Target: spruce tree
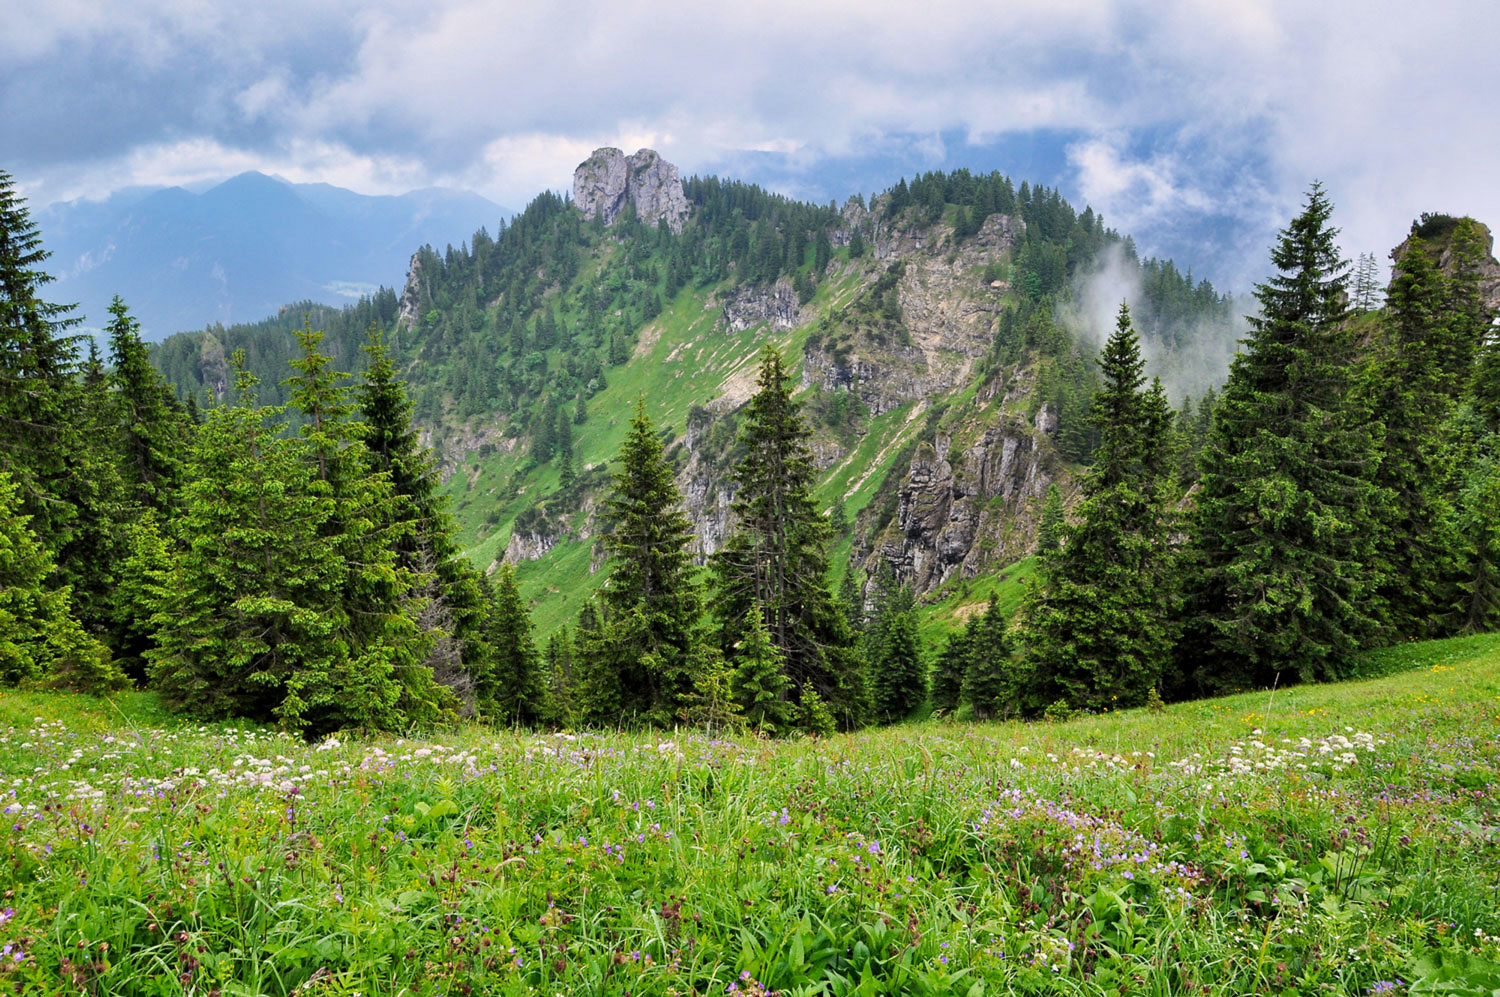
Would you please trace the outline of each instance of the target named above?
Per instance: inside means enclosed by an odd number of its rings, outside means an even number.
[[[109,651],[81,627],[73,612],[70,588],[53,583],[55,565],[28,526],[29,517],[21,511],[19,491],[5,471],[0,471],[0,683],[10,686],[22,683],[68,687],[90,692],[106,691],[124,684],[124,675],[113,665]]]
[[[1277,273],[1255,290],[1261,308],[1214,409],[1213,428],[1204,454],[1186,577],[1191,582],[1180,668],[1190,688],[1211,690],[1270,685],[1278,678],[1321,679],[1343,675],[1354,654],[1374,637],[1374,490],[1368,479],[1375,465],[1374,443],[1358,412],[1347,403],[1354,346],[1347,325],[1347,267],[1338,254],[1328,198],[1315,184],[1303,212],[1284,230],[1271,255]]]
[[[244,369],[244,353],[236,352],[236,401],[213,408],[195,438],[186,469],[180,514],[173,527],[179,543],[172,556],[172,572],[154,616],[156,647],[147,653],[152,683],[173,705],[205,718],[239,716],[262,722],[281,720],[298,727],[300,706],[284,712],[288,681],[302,668],[326,675],[334,652],[330,626],[320,613],[338,589],[335,545],[321,530],[331,513],[313,493],[303,442],[282,436],[273,419],[280,411],[258,406],[254,376]],[[383,705],[394,708],[394,694]]]
[[[151,364],[149,352],[139,335],[139,323],[132,317],[123,301],[116,295],[109,309],[112,318],[107,327],[112,371],[110,375],[115,402],[119,451],[124,479],[132,500],[138,505],[164,515],[170,512],[181,478],[181,470],[189,438],[189,426],[186,415],[177,404],[172,389]]]
[[[153,682],[173,704],[207,717],[241,716],[315,734],[347,727],[394,729],[443,717],[452,704],[421,666],[422,638],[403,604],[409,585],[389,545],[389,485],[368,472],[354,426],[344,421],[347,405],[310,333],[306,336],[294,398],[308,421],[301,436],[287,437],[277,419],[282,410],[257,405],[254,377],[245,370],[243,352],[235,355],[237,403],[217,406],[197,433],[187,466],[179,516],[173,526],[178,543],[155,617],[157,647],[146,653]]]
[[[89,351],[76,383],[67,388],[72,451],[69,455],[70,474],[56,482],[52,499],[71,510],[67,533],[53,553],[57,566],[57,583],[71,587],[74,612],[86,630],[117,652],[122,648],[114,630],[118,594],[116,573],[128,550],[121,532],[134,514],[119,464],[116,404],[95,340],[88,340]]]
[[[1500,432],[1487,437],[1467,475],[1458,497],[1455,519],[1458,530],[1467,540],[1459,569],[1455,604],[1456,628],[1460,633],[1477,633],[1500,628]]]
[[[1063,504],[1057,484],[1049,484],[1041,512],[1037,534],[1037,553],[1053,553],[1060,550],[1066,526]]]
[[[812,495],[816,472],[807,443],[808,431],[791,396],[791,379],[778,352],[768,346],[762,353],[756,393],[747,404],[740,439],[745,453],[731,474],[738,488],[732,505],[736,524],[724,547],[713,556],[714,608],[721,630],[721,645],[730,659],[743,640],[746,615],[758,609],[772,641],[784,659],[790,689],[809,682],[847,727],[862,722],[868,703],[863,666],[844,615],[829,592],[827,552],[832,531]]]
[[[542,718],[543,722],[557,726],[568,726],[572,721],[574,645],[569,629],[566,625],[549,637],[546,655],[546,713]]]
[[[920,652],[912,593],[909,587],[899,586],[892,592],[874,621],[866,638],[871,698],[877,719],[887,723],[902,720],[925,701],[927,693],[927,671]]]
[[[992,592],[984,615],[971,619],[966,627],[966,642],[969,648],[967,668],[962,685],[962,699],[970,704],[976,719],[986,719],[1019,713],[1026,704],[1022,700],[1023,685],[1011,659],[1011,648],[1005,620],[999,608],[996,596]]]
[[[856,580],[857,569],[852,556],[841,580],[838,592],[838,604],[842,608],[851,633],[859,634],[863,628],[865,611],[862,587]]]
[[[453,701],[435,682],[432,669],[426,662],[433,638],[417,625],[412,596],[418,577],[400,564],[397,548],[415,529],[401,514],[403,505],[387,473],[377,466],[364,442],[369,428],[355,420],[348,374],[331,370],[331,358],[320,351],[323,334],[307,322],[297,335],[302,354],[289,363],[297,374],[282,383],[292,390],[289,407],[305,419],[299,430],[313,477],[309,485],[313,497],[323,503],[328,514],[319,527],[341,563],[337,591],[331,592],[326,612],[338,645],[328,677],[305,669],[288,680],[284,715],[299,709],[302,720],[318,728],[348,724],[347,708],[366,699],[373,705],[384,703],[393,688],[398,694],[393,713],[408,722],[434,721],[449,711]],[[329,689],[347,685],[354,693],[353,699],[331,697]],[[382,725],[388,714],[376,713]]]
[[[1500,333],[1491,333],[1480,346],[1468,387],[1468,401],[1474,412],[1489,432],[1500,432]]]
[[[679,710],[678,720],[689,726],[702,726],[709,732],[742,730],[745,724],[742,708],[735,698],[732,686],[733,674],[722,653],[710,643],[700,643],[696,649],[698,659],[694,667],[698,679],[688,703]]]
[[[1444,425],[1455,406],[1463,383],[1450,358],[1465,351],[1454,339],[1468,336],[1445,307],[1449,287],[1426,244],[1413,232],[1398,263],[1384,309],[1387,329],[1366,372],[1362,393],[1369,412],[1382,423],[1382,446],[1371,478],[1381,491],[1380,578],[1378,597],[1396,634],[1419,638],[1437,636],[1453,600],[1452,586],[1460,554],[1460,537],[1453,531],[1452,508],[1445,488]]]
[[[621,647],[629,647],[629,642],[620,631],[622,621],[608,621],[593,600],[582,606],[575,631],[575,672],[577,677],[573,700],[574,715],[579,723],[598,728],[618,727],[641,720],[636,691],[622,688],[621,674],[628,669],[639,667],[639,662],[622,661],[616,656]]]
[[[403,382],[397,375],[381,330],[372,324],[363,349],[368,358],[366,371],[355,395],[363,426],[362,440],[375,470],[386,474],[395,495],[388,512],[393,522],[409,524],[409,528],[391,532],[390,543],[401,569],[413,575],[414,594],[424,602],[416,618],[431,642],[427,663],[437,681],[453,689],[461,700],[486,678],[493,654],[484,632],[489,606],[479,573],[458,548],[456,533],[431,450],[421,444],[412,420],[412,406]],[[445,657],[445,652],[457,653],[457,669]]]
[[[1158,382],[1146,390],[1139,341],[1123,304],[1115,330],[1100,353],[1102,389],[1094,397],[1094,422],[1101,439],[1085,483],[1078,524],[1068,529],[1062,551],[1041,560],[1037,584],[1027,602],[1024,633],[1035,693],[1044,704],[1064,699],[1071,708],[1096,710],[1141,704],[1159,683],[1171,649],[1168,597],[1169,559],[1165,501],[1174,473],[1170,451],[1171,411]]]
[[[629,642],[608,655],[624,669],[619,676],[625,708],[663,724],[670,723],[692,694],[695,680],[693,662],[702,602],[690,550],[695,536],[681,503],[670,462],[641,399],[619,455],[620,469],[614,476],[614,490],[603,506],[608,529],[603,538],[610,560],[604,599],[615,637]]]
[[[29,527],[49,554],[55,557],[70,538],[77,509],[62,496],[69,477],[79,473],[80,440],[71,418],[73,379],[78,367],[77,339],[64,333],[82,320],[70,314],[73,306],[49,303],[40,298],[41,287],[55,279],[39,267],[51,255],[42,248],[41,237],[9,174],[0,170],[0,471],[7,472],[18,490],[22,513],[30,517]]]
[[[1445,388],[1456,384],[1461,392],[1473,371],[1476,359],[1488,335],[1492,334],[1495,315],[1486,309],[1480,290],[1481,268],[1488,254],[1489,243],[1481,226],[1473,218],[1465,217],[1458,220],[1449,243],[1451,269],[1447,281],[1447,294],[1442,308],[1449,330],[1437,358],[1443,370]]]
[[[493,598],[486,625],[486,636],[493,650],[493,664],[479,681],[477,692],[482,714],[503,723],[534,724],[548,712],[545,696],[545,683],[532,635],[532,622],[517,585],[513,565],[505,564],[497,571],[493,589]]]
[[[745,720],[753,730],[772,736],[786,731],[792,709],[787,696],[792,686],[784,671],[784,658],[764,623],[764,613],[753,605],[746,613],[741,639],[736,647],[729,684],[730,692]]]
[[[931,696],[935,710],[950,714],[958,709],[962,700],[963,684],[974,650],[974,641],[977,635],[977,618],[971,616],[965,627],[950,634],[937,658],[931,679]]]

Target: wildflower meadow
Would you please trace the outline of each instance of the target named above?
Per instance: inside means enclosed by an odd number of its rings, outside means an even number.
[[[1117,994],[1493,994],[1500,986],[1500,637],[1398,647],[1371,663],[1384,677],[1026,725],[935,720],[860,734],[779,743],[686,730],[665,734],[498,731],[475,727],[405,737],[302,739],[245,725],[188,725],[169,716],[145,693],[106,699],[15,692],[0,695],[0,945],[0,993],[146,995],[628,994],[632,995]]]

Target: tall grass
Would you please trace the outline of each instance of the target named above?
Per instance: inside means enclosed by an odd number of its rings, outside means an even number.
[[[4,806],[0,992],[125,994],[754,994],[1253,993],[1486,992],[1499,966],[1500,637],[1412,647],[1407,671],[1345,685],[1304,687],[1042,725],[929,723],[819,741],[774,743],[683,731],[672,734],[539,734],[464,728],[433,736],[301,743],[271,731],[171,721],[146,694],[107,701],[42,694],[0,697],[0,775]]]

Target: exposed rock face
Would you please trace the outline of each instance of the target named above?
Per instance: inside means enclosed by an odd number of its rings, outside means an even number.
[[[863,204],[856,201],[851,197],[846,202],[841,211],[843,226],[832,233],[831,240],[832,244],[837,247],[843,247],[848,245],[853,234],[856,229],[868,229],[870,214]]]
[[[896,289],[908,342],[879,344],[857,339],[832,349],[826,341],[805,349],[802,378],[803,388],[820,383],[825,391],[854,390],[873,416],[882,414],[910,401],[953,390],[973,377],[974,365],[989,350],[994,319],[1000,309],[1004,290],[976,284],[973,273],[996,260],[1019,241],[1025,224],[1018,218],[992,214],[975,236],[953,251],[944,241],[948,229],[878,230],[875,235],[879,260],[902,259],[905,268]],[[865,225],[875,217],[852,203],[846,206],[846,217],[856,217]]]
[[[484,456],[492,452],[513,452],[521,441],[517,437],[505,435],[504,428],[487,422],[471,422],[445,428],[440,440],[430,426],[419,429],[418,439],[421,444],[436,451],[438,469],[445,484],[458,470],[472,453]]]
[[[587,217],[601,216],[606,225],[612,224],[624,210],[627,203],[634,204],[638,218],[649,225],[664,218],[673,234],[680,234],[689,209],[677,168],[664,160],[654,150],[644,149],[627,158],[620,149],[605,147],[597,150],[574,171],[573,202]]]
[[[683,497],[683,508],[689,515],[698,544],[696,555],[704,559],[722,548],[729,535],[734,485],[720,474],[716,474],[700,466],[689,468],[684,480],[679,476]]]
[[[900,491],[895,530],[886,534],[876,553],[891,565],[897,580],[924,594],[957,574],[974,578],[988,563],[1010,561],[1026,555],[1033,530],[1020,528],[1051,480],[1031,431],[1024,423],[1013,421],[986,430],[978,441],[966,447],[955,466],[932,445],[924,442],[917,447]]]
[[[802,387],[820,384],[825,391],[853,390],[872,415],[878,416],[912,400],[952,387],[945,375],[950,372],[945,364],[944,373],[935,378],[922,350],[914,346],[896,346],[883,351],[880,356],[850,354],[818,348],[805,350],[802,371]]]
[[[736,294],[724,303],[722,315],[725,324],[730,332],[736,333],[766,321],[774,331],[784,331],[795,327],[803,322],[803,314],[790,280],[784,277],[772,284],[741,287]]]
[[[409,328],[414,327],[420,318],[421,292],[421,255],[419,251],[411,257],[407,276],[400,302],[397,320],[397,325]]]
[[[1487,312],[1492,316],[1500,312],[1500,263],[1493,255],[1494,239],[1487,225],[1470,218],[1461,220],[1474,226],[1482,251],[1478,269],[1480,298]],[[1456,269],[1453,239],[1454,232],[1450,230],[1429,242],[1429,247],[1438,251],[1438,266],[1445,274],[1452,275]],[[1391,251],[1390,255],[1398,270],[1411,242],[1409,237]]]
[[[516,564],[522,561],[533,561],[538,560],[554,547],[560,538],[557,533],[525,533],[518,531],[513,533],[501,561],[506,564]]]

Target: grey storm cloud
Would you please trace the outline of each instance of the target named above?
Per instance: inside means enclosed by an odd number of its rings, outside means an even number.
[[[1258,0],[1149,3],[1126,0],[1012,0],[1006,3],[769,0],[755,4],[489,2],[485,0],[335,3],[57,0],[29,6],[0,38],[0,162],[37,201],[98,195],[126,185],[185,182],[252,168],[377,192],[435,183],[468,187],[509,205],[566,184],[571,167],[598,144],[653,145],[692,173],[770,155],[790,190],[831,159],[888,158],[892,141],[917,147],[946,134],[978,148],[1005,136],[1042,130],[1067,137],[1068,196],[1091,203],[1122,231],[1146,232],[1212,216],[1256,246],[1291,213],[1311,179],[1322,178],[1336,199],[1350,252],[1389,247],[1417,210],[1460,210],[1500,224],[1500,194],[1491,182],[1500,134],[1486,108],[1500,81],[1491,47],[1500,25],[1493,0],[1412,4]]]

